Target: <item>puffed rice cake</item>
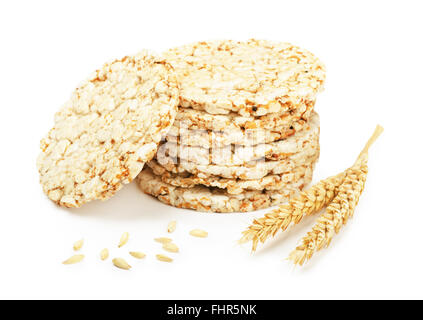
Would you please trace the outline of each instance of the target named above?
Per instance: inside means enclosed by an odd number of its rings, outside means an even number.
[[[306,125],[307,121],[303,119],[299,119],[285,124],[280,127],[275,127],[274,129],[270,130],[259,128],[242,130],[244,129],[227,130],[223,131],[199,130],[187,128],[180,128],[172,126],[165,138],[166,141],[195,147],[200,146],[204,148],[224,148],[229,145],[253,146],[258,144],[269,143],[284,139],[295,134],[296,132],[301,130]]]
[[[242,116],[234,112],[224,115],[220,115],[210,114],[204,111],[190,108],[179,108],[174,125],[176,127],[181,128],[179,127],[199,130],[222,131],[234,132],[235,131],[253,129],[262,129],[271,131],[285,126],[301,119],[308,120],[312,113],[315,103],[313,102],[298,106],[297,108],[293,109],[285,108],[287,109],[277,113],[271,113],[261,116],[256,117],[252,116]]]
[[[157,149],[157,145],[173,124],[176,114],[179,101],[179,91],[177,81],[171,66],[161,58],[144,51],[141,53],[108,63],[94,73],[74,91],[71,97],[55,116],[54,126],[41,142],[41,152],[37,160],[37,165],[43,190],[51,200],[62,206],[69,207],[78,207],[85,203],[95,199],[107,199],[114,195],[122,186],[135,178],[143,168],[144,164],[154,156]]]
[[[226,166],[210,164],[208,165],[201,165],[181,159],[174,160],[174,159],[168,157],[160,158],[161,159],[156,158],[150,161],[154,165],[160,165],[168,171],[174,173],[183,173],[187,172],[195,175],[199,177],[207,177],[213,175],[231,179],[238,179],[249,180],[260,179],[269,174],[279,174],[291,171],[295,167],[311,163],[319,158],[320,150],[319,144],[308,144],[306,147],[296,154],[290,155],[283,159],[274,161],[266,161],[266,159],[255,160],[238,166]]]
[[[236,112],[243,116],[260,116],[270,113],[277,113],[283,111],[287,108],[292,109],[305,104],[314,102],[318,92],[322,91],[325,78],[325,67],[312,53],[291,44],[252,39],[244,42],[227,40],[204,42],[199,42],[168,50],[163,54],[174,67],[180,84],[181,106],[205,111],[211,114],[227,114],[231,112]]]
[[[284,189],[276,191],[247,191],[241,194],[234,195],[228,193],[225,189],[211,188],[201,186],[197,186],[190,188],[175,187],[162,181],[159,176],[154,175],[150,168],[146,168],[137,177],[138,185],[143,192],[153,196],[162,202],[172,206],[206,212],[228,213],[233,212],[244,212],[267,208],[276,205],[286,202],[297,193],[302,190],[304,186],[311,182],[311,177],[305,178],[294,186],[286,186]]]
[[[269,143],[260,144],[252,146],[234,145],[230,145],[223,147],[207,148],[196,146],[190,146],[168,142],[161,145],[156,156],[159,160],[163,157],[172,157],[176,162],[178,158],[202,165],[207,165],[211,164],[229,166],[242,165],[256,159],[265,158],[268,160],[282,160],[288,156],[299,152],[310,144],[318,145],[320,127],[318,114],[314,112],[309,120],[299,132],[284,139]]]
[[[226,189],[229,194],[239,194],[248,190],[280,190],[290,185],[292,186],[301,185],[303,180],[312,176],[316,160],[308,164],[293,168],[291,171],[280,174],[267,175],[260,179],[251,180],[233,179],[223,178],[219,176],[198,177],[198,176],[188,173],[178,174],[172,173],[164,169],[163,167],[154,165],[151,161],[147,164],[154,174],[159,177],[164,182],[176,187],[192,188],[197,185],[201,185],[209,187],[216,187],[222,189]]]

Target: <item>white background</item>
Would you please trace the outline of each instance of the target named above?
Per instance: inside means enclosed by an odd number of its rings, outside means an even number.
[[[423,80],[422,7],[420,1],[209,1],[75,1],[2,1],[0,5],[1,170],[0,249],[0,298],[78,298],[217,299],[366,298],[423,298],[422,213],[422,90]],[[326,89],[318,98],[316,108],[321,118],[321,158],[315,172],[315,181],[340,172],[351,165],[378,122],[386,130],[371,150],[367,184],[353,219],[334,240],[330,248],[322,251],[304,268],[294,268],[284,259],[313,224],[314,216],[263,247],[253,256],[248,247],[235,244],[241,232],[253,218],[261,216],[263,212],[224,215],[197,213],[167,206],[140,192],[133,182],[109,201],[91,203],[78,210],[59,209],[43,195],[35,164],[39,149],[39,141],[52,126],[54,114],[78,84],[106,61],[148,48],[157,51],[194,41],[226,38],[243,40],[251,37],[292,42],[310,50],[325,62],[327,69]],[[171,265],[156,261],[154,255],[162,251],[152,238],[166,235],[166,224],[173,219],[178,220],[178,229],[172,236],[181,250]],[[98,256],[102,247],[109,247],[112,256],[126,257],[133,267],[129,273],[113,267],[111,261],[101,262]],[[60,263],[72,254],[72,243],[81,238],[85,239],[85,261],[79,265],[65,266]],[[209,231],[209,239],[198,239],[188,236],[189,230],[197,227]],[[123,231],[128,231],[131,237],[127,246],[117,250],[117,243]],[[138,261],[128,256],[129,249],[147,252],[147,259]]]

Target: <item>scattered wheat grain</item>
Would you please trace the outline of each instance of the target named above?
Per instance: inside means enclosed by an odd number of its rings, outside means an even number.
[[[115,266],[121,269],[128,270],[132,267],[122,258],[114,258],[112,261]]]
[[[128,242],[129,238],[129,234],[128,232],[124,232],[121,237],[118,245],[119,248],[123,246]]]
[[[173,233],[175,231],[177,222],[176,221],[173,221],[169,222],[167,229],[168,233]]]
[[[179,252],[179,249],[177,245],[171,242],[172,243],[167,243],[163,244],[163,249],[169,252],[175,253]]]
[[[83,239],[76,241],[73,246],[74,251],[78,251],[83,247],[84,241]]]
[[[195,229],[190,231],[190,235],[196,237],[204,238],[208,237],[208,233],[206,231],[199,229]]]
[[[100,253],[100,257],[102,261],[103,259],[103,261],[107,259],[109,256],[109,250],[106,248],[104,248]]]
[[[82,261],[83,260],[85,256],[83,255],[75,255],[73,256],[68,259],[62,262],[66,265],[78,263]]]
[[[168,257],[165,255],[161,254],[157,254],[156,256],[157,260],[164,262],[172,262],[173,260],[172,258]]]
[[[141,252],[136,252],[132,251],[130,252],[129,252],[131,256],[135,257],[133,258],[141,259],[145,258],[146,254],[145,254]]]
[[[159,237],[161,238],[156,238],[154,239],[155,241],[160,243],[163,244],[169,243],[172,242],[172,239],[164,237]]]

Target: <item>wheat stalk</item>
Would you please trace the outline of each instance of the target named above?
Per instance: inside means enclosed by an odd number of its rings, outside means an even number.
[[[357,159],[355,164],[350,168],[335,176],[322,180],[318,183],[306,191],[300,193],[300,196],[290,200],[289,203],[280,206],[269,213],[265,214],[264,217],[254,220],[250,226],[242,233],[243,235],[239,242],[241,244],[252,240],[252,252],[256,250],[259,242],[264,243],[270,236],[274,237],[278,231],[284,231],[292,224],[297,224],[301,221],[303,217],[308,216],[321,210],[332,202],[339,193],[340,187],[349,174],[351,179],[355,175],[352,171],[353,168],[358,169],[362,163],[367,163],[368,150],[371,145],[377,138],[384,129],[378,125],[376,129]]]
[[[344,180],[340,186],[337,194],[331,203],[327,207],[325,212],[318,219],[315,225],[309,233],[301,240],[301,244],[289,255],[288,259],[295,264],[303,265],[306,261],[310,260],[314,253],[325,247],[329,246],[334,235],[338,233],[343,225],[353,216],[354,211],[364,187],[368,171],[368,151],[370,147],[383,131],[382,126],[377,126],[373,134],[360,154],[353,166],[346,170]]]
[[[241,244],[252,240],[252,252],[256,251],[259,242],[264,243],[270,236],[274,237],[279,230],[284,231],[292,224],[297,224],[301,221],[303,217],[307,216],[319,211],[333,200],[345,176],[345,171],[339,174],[321,181],[306,191],[301,192],[299,196],[289,201],[289,203],[280,206],[269,213],[265,214],[264,217],[254,220],[250,226],[242,233],[243,235],[239,242]]]
[[[333,237],[348,220],[354,212],[355,207],[363,190],[367,174],[367,164],[362,163],[362,166],[348,169],[345,179],[340,187],[337,195],[329,205],[324,213],[320,216],[310,232],[301,240],[301,244],[290,254],[288,259],[295,264],[303,265],[305,261],[310,260],[314,253],[329,245]]]

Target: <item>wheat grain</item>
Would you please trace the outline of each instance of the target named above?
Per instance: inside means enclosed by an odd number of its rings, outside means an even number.
[[[83,247],[84,241],[83,239],[76,241],[73,246],[74,251],[78,251]]]
[[[100,257],[102,261],[103,259],[103,261],[107,259],[109,256],[109,250],[106,248],[104,248],[100,253]]]
[[[175,253],[179,252],[179,249],[177,245],[173,243],[165,243],[162,248],[167,251],[170,252]]]
[[[81,255],[75,255],[67,259],[68,260],[63,261],[63,264],[68,265],[77,263],[81,262],[84,258],[86,256],[79,254]]]
[[[173,221],[169,222],[167,229],[168,233],[173,233],[175,231],[177,222],[176,221]]]
[[[345,176],[345,172],[321,181],[306,191],[302,192],[299,196],[289,201],[289,203],[280,206],[269,213],[265,214],[264,217],[254,220],[250,226],[242,233],[243,235],[239,242],[241,244],[252,240],[252,252],[256,251],[259,242],[264,243],[270,236],[274,237],[278,231],[284,231],[292,224],[298,224],[304,217],[320,211],[324,207],[333,200]]]
[[[123,246],[128,242],[129,238],[129,234],[128,232],[124,232],[121,237],[118,245],[119,248]]]
[[[121,269],[128,270],[131,268],[133,268],[122,258],[114,258],[112,261],[115,266]]]
[[[137,259],[142,259],[146,257],[146,254],[145,254],[141,252],[136,252],[132,251],[130,252],[129,252],[131,256],[132,256]]]
[[[154,239],[155,241],[160,243],[163,244],[172,242],[172,239],[164,237],[159,237],[161,238],[156,238]]]
[[[327,207],[325,212],[320,216],[310,232],[301,240],[301,244],[289,255],[288,259],[297,265],[303,265],[306,261],[310,260],[314,253],[330,245],[334,235],[338,233],[343,225],[353,216],[355,208],[358,203],[360,195],[364,189],[368,171],[368,151],[370,147],[382,132],[383,128],[378,125],[373,134],[360,154],[353,166],[346,170],[346,175],[342,184],[340,185],[338,193],[331,203]]]
[[[156,256],[157,260],[164,262],[172,262],[173,260],[173,259],[168,257],[165,255],[161,254],[157,254]]]
[[[208,233],[206,231],[199,229],[195,229],[190,231],[190,235],[196,237],[204,238],[208,237]]]

